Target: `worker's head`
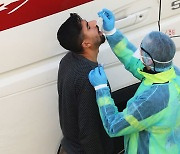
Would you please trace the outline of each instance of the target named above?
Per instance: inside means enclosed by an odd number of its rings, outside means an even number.
[[[61,25],[57,33],[57,37],[59,42],[61,46],[68,50],[73,51],[71,52],[81,53],[87,48],[99,48],[100,45],[105,42],[105,38],[103,34],[99,30],[98,26],[96,25],[97,23],[95,20],[88,22],[87,21],[82,19],[80,16],[75,13],[71,13],[69,18]]]
[[[174,42],[172,41],[170,37],[163,33],[158,31],[154,31],[146,35],[142,41],[140,48],[141,48],[141,53],[142,59],[146,66],[147,66],[152,70],[156,72],[160,72],[165,71],[171,68],[172,64],[172,61],[174,57],[176,49]]]

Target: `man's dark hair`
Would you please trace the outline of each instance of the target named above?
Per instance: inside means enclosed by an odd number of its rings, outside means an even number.
[[[81,46],[83,40],[82,37],[82,27],[81,23],[82,19],[78,14],[74,13],[70,13],[70,17],[61,25],[57,33],[57,38],[59,42],[62,47],[73,52],[80,53],[83,51],[82,46],[82,44]]]

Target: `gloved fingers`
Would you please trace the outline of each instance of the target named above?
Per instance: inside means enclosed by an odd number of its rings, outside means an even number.
[[[109,22],[109,20],[103,11],[102,11],[98,13],[98,16],[102,18],[104,22]]]
[[[113,15],[112,11],[109,10],[105,8],[101,11],[104,12],[101,14],[104,14],[110,21],[110,19],[114,19],[114,13]]]
[[[104,70],[102,66],[99,67],[99,72],[101,75],[105,74]]]
[[[96,77],[101,75],[99,70],[99,66],[94,69],[95,75]]]
[[[99,76],[100,75],[99,71],[99,67],[94,68],[96,69],[91,70],[88,76],[91,80]]]
[[[94,69],[93,71],[92,69],[89,73],[88,78],[92,78],[90,77],[93,76]]]
[[[104,22],[109,22],[110,20],[108,17],[104,12],[101,16]]]
[[[95,87],[99,85],[107,84],[107,78],[104,70],[102,66],[99,66],[89,72],[88,77],[91,84],[91,85]]]
[[[102,78],[107,80],[107,77],[103,67],[100,67],[99,70],[100,73]]]
[[[94,75],[94,70],[91,70],[89,73],[88,77],[91,84],[93,85]]]
[[[110,10],[104,9],[102,11],[98,12],[98,16],[102,18],[105,22],[109,22],[110,19],[109,16],[110,18],[109,11]],[[107,11],[107,12],[106,13],[106,11]]]
[[[97,13],[99,17],[102,17],[102,14],[105,12],[102,11],[100,11]]]

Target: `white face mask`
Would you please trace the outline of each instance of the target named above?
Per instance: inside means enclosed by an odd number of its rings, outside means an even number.
[[[136,48],[138,49],[134,52],[133,57],[134,57],[141,60],[142,63],[145,64],[142,59],[143,55],[142,57],[140,51],[142,50],[140,48]]]
[[[153,59],[152,59],[149,57],[142,56],[140,52],[142,50],[139,48],[134,52],[133,56],[141,60],[144,65],[144,60],[143,62],[142,58],[147,59],[153,60],[155,62],[161,64],[165,64],[169,63],[174,59],[168,60],[170,61],[163,62]]]

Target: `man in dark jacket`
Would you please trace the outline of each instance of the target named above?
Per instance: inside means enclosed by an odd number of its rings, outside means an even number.
[[[115,150],[113,140],[106,133],[104,129],[99,115],[98,108],[96,103],[96,98],[94,89],[91,85],[88,79],[88,72],[98,66],[97,57],[99,50],[100,45],[105,42],[105,37],[99,29],[95,20],[88,22],[84,20],[77,14],[73,13],[61,26],[58,31],[57,36],[59,42],[62,47],[70,51],[63,57],[59,65],[58,80],[59,106],[59,111],[60,123],[63,135],[63,139],[61,141],[61,147],[60,154],[64,153],[73,154],[113,154],[117,153]]]

